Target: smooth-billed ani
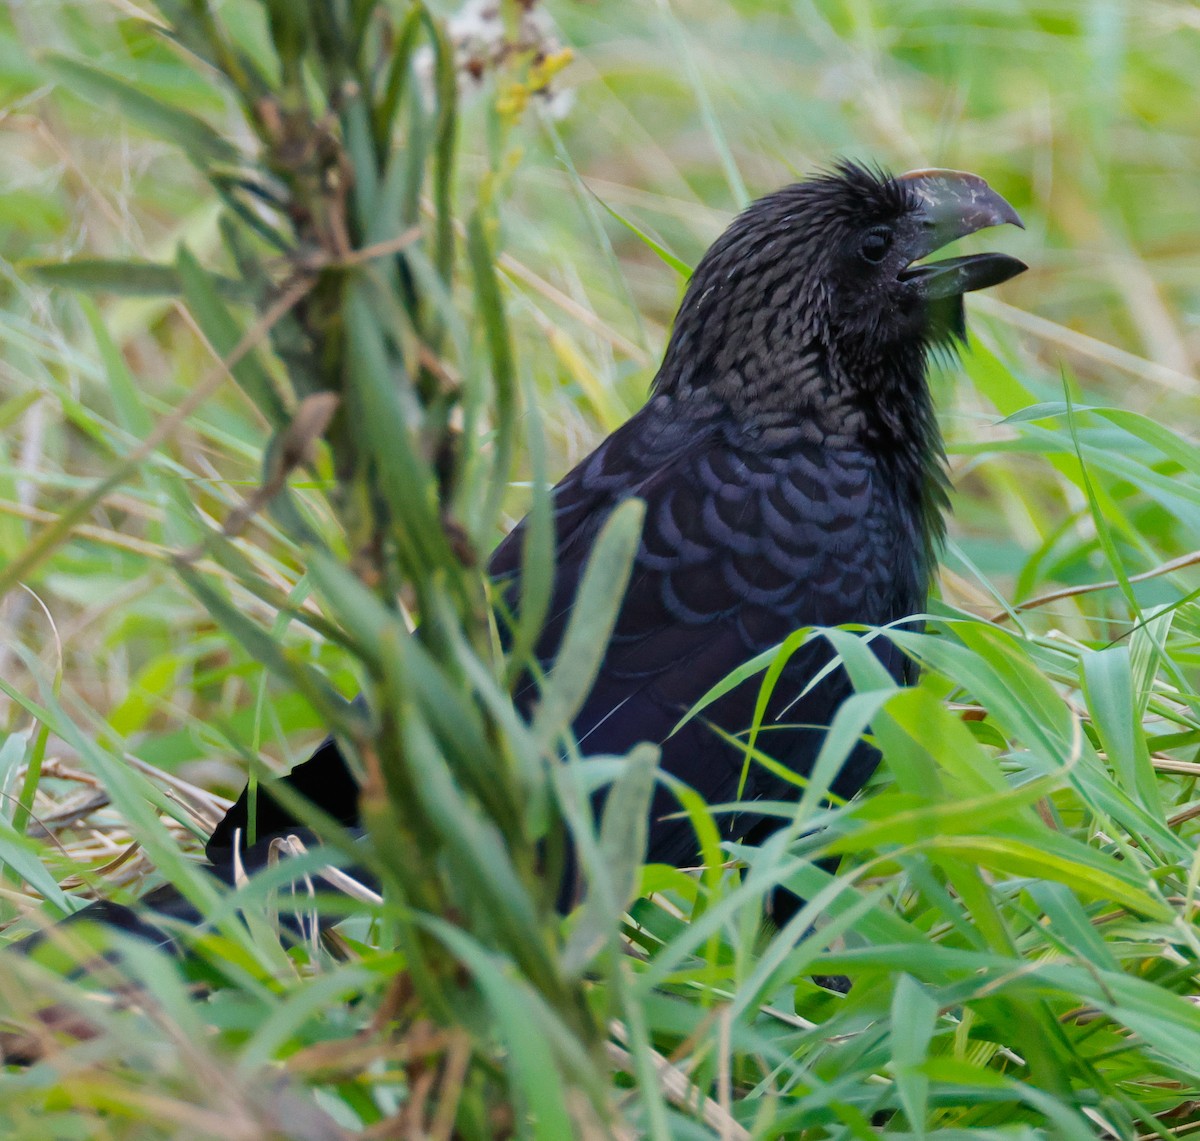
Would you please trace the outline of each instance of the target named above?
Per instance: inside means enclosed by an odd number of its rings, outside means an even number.
[[[736,686],[673,734],[684,712],[731,671],[801,627],[859,623],[881,626],[924,611],[947,500],[943,451],[925,375],[930,353],[964,335],[963,293],[1007,281],[1026,267],[1014,258],[990,253],[927,263],[920,259],[961,236],[1002,223],[1021,224],[1013,208],[974,174],[928,169],[896,177],[845,162],[828,173],[765,196],[744,211],[706,253],[691,279],[649,401],[555,487],[556,570],[549,616],[537,650],[543,666],[551,668],[594,537],[616,504],[635,495],[646,502],[644,530],[627,592],[596,682],[573,726],[584,754],[622,754],[642,740],[660,745],[662,768],[716,804],[736,798],[745,754],[712,728],[735,736],[751,726],[760,679]],[[807,684],[832,656],[827,642],[816,638],[791,657],[773,691],[758,746],[798,774],[810,771],[824,732],[851,687],[840,667],[806,692]],[[283,780],[347,825],[358,824],[357,787],[334,742],[329,741]],[[668,818],[678,806],[661,788],[653,803],[648,859],[682,865],[696,860],[697,848],[689,820]],[[245,792],[216,830],[206,850],[217,874],[230,879],[235,834],[247,835],[248,801]],[[523,523],[496,548],[489,566],[512,604],[519,600]],[[833,787],[844,797],[857,792],[876,765],[877,751],[863,741],[852,752]],[[265,787],[258,793],[257,848],[296,824]],[[744,800],[790,798],[793,786],[753,764],[742,796]],[[912,681],[912,665],[882,637],[872,647],[896,682]],[[770,824],[747,812],[723,818],[727,836],[760,835]],[[530,681],[517,692],[517,704],[528,713],[538,696]],[[168,913],[191,914],[161,894],[153,905]]]

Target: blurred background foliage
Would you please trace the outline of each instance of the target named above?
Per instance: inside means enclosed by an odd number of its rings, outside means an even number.
[[[1194,375],[1200,345],[1198,12],[1185,0],[739,2],[558,0],[538,6],[549,63],[514,72],[455,4],[430,5],[463,36],[463,75],[456,202],[489,201],[518,378],[556,478],[642,402],[690,265],[748,199],[847,155],[899,169],[938,164],[978,171],[1016,205],[1028,228],[1004,243],[1032,269],[999,292],[969,300],[974,351],[935,378],[956,488],[940,602],[946,650],[913,646],[933,668],[918,694],[897,697],[876,807],[831,822],[834,848],[871,867],[874,909],[840,957],[756,940],[756,906],[663,880],[686,905],[698,894],[720,919],[680,935],[678,916],[642,909],[645,949],[670,948],[634,988],[647,1025],[626,1030],[671,1058],[688,1096],[622,1104],[636,1136],[915,1136],[1184,1136],[1198,1126],[1200,1022],[1190,1015],[1197,951],[1192,922],[1197,795],[1195,550],[1200,547],[1200,473]],[[148,0],[7,0],[0,18],[0,558],[25,584],[4,596],[0,675],[9,694],[0,777],[14,798],[31,755],[46,768],[34,815],[73,822],[43,854],[59,880],[83,867],[108,870],[105,892],[137,889],[149,870],[141,857],[115,862],[129,839],[119,795],[109,804],[69,740],[40,737],[29,710],[49,688],[80,731],[189,785],[236,794],[249,754],[289,766],[324,734],[319,713],[222,630],[173,569],[170,554],[197,542],[195,518],[174,506],[167,486],[185,485],[192,508],[218,528],[260,482],[267,423],[234,384],[220,385],[41,556],[34,545],[65,509],[119,466],[213,372],[214,353],[178,298],[64,289],[36,267],[84,258],[173,263],[182,242],[207,269],[228,274],[214,196],[187,153],[68,82],[52,60],[71,56],[125,79],[157,105],[198,114],[242,149],[252,141],[215,75],[163,38]],[[262,1136],[254,1067],[359,1028],[353,1014],[331,1014],[314,1030],[279,983],[280,1030],[238,1054],[251,1029],[213,1013],[225,1037],[187,1079],[165,1062],[177,1110],[139,1110],[131,1079],[118,1112],[85,1080],[71,1087],[80,1115],[53,1101],[59,1073],[33,1079],[6,1124],[13,1136],[111,1136]],[[1038,776],[1047,780],[1046,835],[986,848],[986,825],[946,863],[929,857],[930,835],[968,836],[975,821],[945,814],[969,790],[967,818]],[[298,1072],[341,1128],[380,1127],[413,1086],[326,1082],[312,1054]],[[265,581],[287,594],[302,577],[295,537],[258,513],[238,542]],[[317,666],[348,697],[363,683],[355,657],[296,621],[275,627],[293,660]],[[269,27],[257,2],[214,3],[233,41],[265,57]],[[319,468],[291,482],[324,534],[339,533],[327,496],[333,475]],[[1015,603],[1111,579],[1115,587],[1051,600],[994,628],[954,626],[956,616],[1001,616]],[[508,523],[525,513],[533,469],[523,448],[504,504]],[[816,964],[856,980],[849,1001],[836,1000],[805,981]],[[825,902],[853,928],[868,906],[841,881]],[[159,1002],[186,1028],[186,999],[159,972]],[[12,915],[50,884],[6,888]],[[1001,782],[970,789],[962,757]],[[771,1028],[736,1021],[769,999]],[[245,612],[270,625],[276,611],[244,594]],[[1037,963],[1049,965],[1019,993],[1005,989]],[[281,1087],[271,1121],[287,1120],[292,1093]],[[965,707],[970,735],[934,699]],[[809,895],[830,885],[809,867]]]
[[[1039,400],[1062,401],[1065,369],[1081,401],[1118,403],[1176,425],[1189,423],[1200,286],[1193,271],[1200,235],[1186,207],[1196,181],[1197,133],[1191,95],[1197,16],[1190,3],[861,3],[842,4],[561,4],[549,12],[575,59],[557,82],[562,117],[528,115],[512,140],[501,217],[519,365],[537,389],[550,447],[547,470],[560,473],[640,404],[657,361],[682,283],[605,205],[691,264],[746,199],[848,154],[899,169],[935,164],[981,170],[1022,212],[1029,234],[1010,243],[1033,267],[1001,297],[972,299],[978,339],[1021,367],[1023,385]],[[151,97],[223,121],[223,96],[122,3],[8,3],[3,14],[0,233],[8,330],[5,445],[13,461],[29,447],[37,486],[6,476],[19,510],[4,512],[4,554],[23,543],[33,508],[50,509],[72,480],[108,470],[97,414],[114,415],[75,297],[50,294],[15,272],[21,262],[79,256],[169,259],[182,240],[203,260],[217,248],[216,204],[179,151],[60,89],[37,62],[47,50],[73,53],[132,80]],[[202,627],[183,639],[184,626],[206,621],[157,558],[112,542],[72,542],[44,572],[46,587],[84,620],[63,649],[89,663],[103,647],[109,668],[65,671],[89,706],[110,711],[141,690],[116,723],[122,733],[140,730],[164,700],[206,717],[205,697],[243,704],[218,670],[199,691],[189,683],[208,643]],[[992,415],[999,398],[957,378],[940,395],[958,480],[953,533],[974,566],[1007,595],[1089,580],[1100,562],[1082,495]],[[170,300],[102,299],[105,325],[137,377],[137,389],[149,411],[176,403],[209,363]],[[170,454],[191,471],[197,496],[216,507],[228,485],[255,478],[258,426],[229,391],[198,410]],[[466,180],[488,168],[484,99],[466,100],[460,168]],[[1139,550],[1131,573],[1198,544],[1164,520],[1159,551]],[[225,5],[224,18],[249,43],[265,34],[254,6]],[[131,540],[154,520],[119,516],[92,521]],[[182,762],[191,748],[158,741],[153,758]],[[32,645],[40,649],[46,632],[35,619]],[[55,393],[22,409],[30,393]]]

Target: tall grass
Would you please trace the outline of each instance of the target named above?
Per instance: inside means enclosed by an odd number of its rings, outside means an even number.
[[[14,4],[0,22],[6,168],[0,511],[8,735],[0,748],[7,939],[78,903],[81,884],[127,898],[152,874],[172,879],[213,916],[185,964],[132,944],[118,966],[71,978],[60,962],[7,960],[0,978],[0,1013],[45,1054],[34,1068],[0,1074],[0,1124],[8,1136],[857,1137],[1173,1137],[1193,1132],[1200,1071],[1194,914],[1197,751],[1194,574],[1200,483],[1192,409],[1196,140],[1190,6],[1055,3],[550,5],[575,61],[480,48],[456,69],[440,15],[406,4],[171,3],[144,20],[126,5]],[[533,507],[532,548],[546,544],[544,486],[643,398],[686,268],[741,201],[839,154],[977,169],[1021,208],[1033,270],[1000,297],[972,301],[973,350],[938,383],[958,491],[941,589],[925,636],[887,632],[923,663],[921,685],[897,692],[856,637],[832,632],[860,691],[839,721],[829,760],[869,724],[887,757],[869,797],[830,805],[819,780],[782,808],[792,826],[760,851],[735,851],[746,870],[637,868],[637,830],[583,823],[577,766],[557,762],[589,655],[554,676],[533,730],[514,720],[505,690],[530,642],[499,652],[480,564],[509,521]],[[375,873],[385,902],[348,899],[338,940],[281,951],[270,914],[306,908],[278,891],[290,868],[268,870],[225,899],[181,855],[206,828],[240,778],[232,763],[292,763],[332,725],[365,779],[366,845],[314,820],[343,858]],[[598,884],[592,903],[564,927],[536,870],[538,840],[571,829]],[[574,644],[598,646],[637,519],[613,521]],[[785,931],[763,930],[760,902],[782,880],[812,902]],[[638,820],[648,756],[607,767]],[[505,43],[531,38],[514,4],[503,8]],[[810,981],[830,973],[852,980],[845,996]],[[286,861],[316,877],[323,855]],[[344,703],[362,688],[374,716]]]

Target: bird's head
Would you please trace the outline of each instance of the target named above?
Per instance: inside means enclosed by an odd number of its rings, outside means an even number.
[[[982,229],[1007,223],[1022,226],[1016,211],[979,176],[954,170],[919,170],[898,177],[845,162],[828,173],[785,188],[756,201],[736,219],[705,255],[691,278],[659,381],[660,390],[712,388],[761,403],[771,389],[816,368],[824,383],[869,384],[876,367],[922,375],[927,352],[964,336],[963,294],[1006,281],[1027,268],[1020,260],[994,252],[929,262],[921,260],[953,241]]]
[[[962,171],[934,169],[918,170],[894,178],[846,164],[834,174],[789,189],[807,202],[818,232],[829,236],[810,251],[814,279],[822,283],[824,315],[843,340],[866,339],[875,345],[914,340],[930,346],[964,336],[963,294],[1007,281],[1028,268],[1020,260],[997,252],[969,255],[932,262],[920,261],[944,246],[979,230],[1008,223],[1024,228],[1016,211],[979,176]]]

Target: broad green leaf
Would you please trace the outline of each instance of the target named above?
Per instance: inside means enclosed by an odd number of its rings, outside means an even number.
[[[1137,800],[1146,811],[1157,817],[1162,815],[1162,804],[1140,715],[1143,708],[1142,696],[1134,692],[1129,646],[1121,645],[1087,653],[1082,658],[1084,690],[1092,720],[1110,763],[1128,794]]]
[[[1051,930],[1058,939],[1061,950],[1067,953],[1085,957],[1098,968],[1108,970],[1119,970],[1118,963],[1110,948],[1092,922],[1078,899],[1066,886],[1056,883],[1042,882],[1028,885],[1026,890],[1043,911],[1049,921]]]
[[[1113,901],[1142,915],[1161,920],[1171,919],[1173,913],[1161,900],[1116,871],[1121,865],[1110,860],[1113,870],[1106,870],[1091,850],[1079,844],[1063,845],[1063,851],[1053,850],[1049,836],[1037,844],[1010,837],[964,836],[930,836],[919,841],[919,846],[935,854],[945,853],[972,859],[1001,874],[1042,878],[1065,884],[1073,890],[1090,898]]]
[[[658,749],[644,744],[637,747],[623,760],[621,773],[612,784],[605,799],[597,854],[602,862],[597,866],[585,866],[590,886],[582,912],[563,952],[563,968],[572,973],[580,973],[599,950],[616,938],[621,916],[634,896],[646,851],[649,817],[658,761]]]
[[[917,1137],[926,1137],[925,1125],[930,1082],[923,1071],[938,1014],[938,1001],[908,974],[902,974],[896,984],[891,1011],[892,1018],[891,1031],[892,1058],[891,1065],[901,1101],[910,1124]]]
[[[889,800],[887,814],[832,842],[831,850],[839,852],[893,845],[921,845],[932,838],[958,835],[971,836],[1006,825],[1008,831],[1020,831],[1029,841],[1037,838],[1028,834],[1033,826],[1025,818],[1022,810],[1042,799],[1062,783],[1062,778],[1052,776],[1028,782],[1014,789],[971,799],[957,799],[900,812]],[[861,814],[870,819],[874,817],[875,810],[868,805]]]

